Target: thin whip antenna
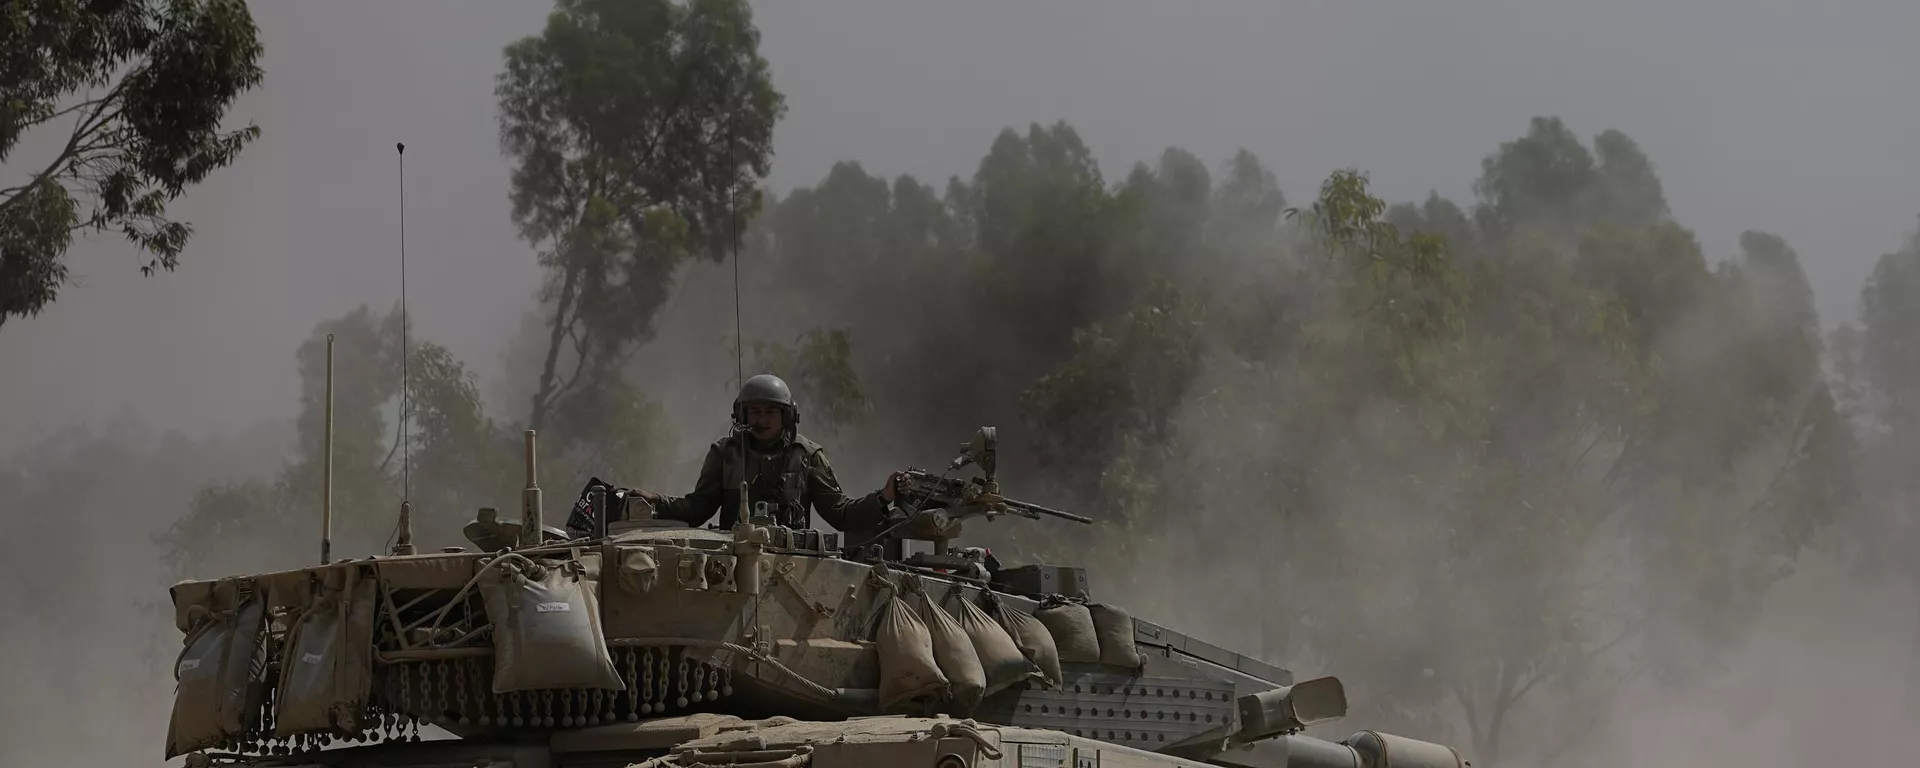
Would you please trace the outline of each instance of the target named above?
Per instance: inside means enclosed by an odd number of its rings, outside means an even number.
[[[737,166],[737,150],[735,113],[729,111],[727,118],[727,145],[729,157],[722,189],[727,198],[727,215],[734,270],[733,288],[736,320],[736,343],[737,387],[744,387],[744,341],[741,318],[739,233],[736,202],[731,186]],[[747,525],[752,523],[749,507],[750,496],[747,477],[749,466],[747,445],[751,432],[743,433],[746,428],[742,406],[736,401],[734,408],[734,438],[739,443],[740,459],[740,477],[735,525]]]
[[[410,489],[410,407],[409,382],[410,331],[407,307],[404,169],[404,143],[397,143],[396,148],[399,156],[400,190],[400,243],[402,342],[402,363],[401,400],[399,420],[401,428],[400,437],[403,448],[403,495],[396,527],[396,539],[389,552],[396,556],[414,555],[416,551],[412,541]]]
[[[736,350],[737,380],[744,385],[744,365],[743,358],[744,342],[741,319],[739,229],[737,219],[737,211],[734,197],[729,183],[725,188],[727,196],[728,219],[734,268],[733,291],[736,320]],[[737,166],[734,113],[728,112],[728,138],[729,162],[727,173],[730,177]]]
[[[404,170],[404,143],[397,143],[400,177],[399,184],[401,299],[402,329],[402,357],[403,373],[401,385],[401,402],[400,417],[402,424],[403,458],[403,501],[410,501],[410,404],[409,385],[410,329],[407,308],[407,279],[406,260]]]
[[[332,468],[334,427],[334,350],[335,334],[329,333],[326,337],[325,425],[324,434],[322,507],[323,520],[320,564],[325,565],[330,563],[332,521],[332,498],[333,476]]]

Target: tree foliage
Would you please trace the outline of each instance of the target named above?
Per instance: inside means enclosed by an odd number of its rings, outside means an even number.
[[[141,271],[173,270],[192,233],[191,225],[167,217],[167,204],[235,158],[258,133],[256,126],[224,132],[221,121],[235,97],[260,82],[258,33],[245,3],[234,0],[106,1],[26,0],[0,5],[0,162],[9,161],[23,135],[44,125],[71,118],[66,138],[50,159],[32,162],[21,185],[0,189],[0,325],[10,317],[36,315],[58,295],[70,272],[64,258],[76,230],[116,231],[152,256]]]
[[[1483,231],[1496,238],[1509,237],[1525,227],[1562,237],[1576,235],[1590,222],[1606,220],[1629,226],[1647,225],[1667,217],[1668,208],[1652,162],[1631,138],[1614,129],[1598,134],[1590,151],[1558,116],[1533,117],[1526,136],[1501,144],[1499,150],[1483,159],[1482,174],[1473,187],[1482,202],[1478,214]]]
[[[1914,232],[1899,250],[1881,255],[1863,287],[1858,318],[1837,327],[1830,338],[1840,408],[1858,435],[1861,502],[1871,513],[1851,518],[1845,541],[1856,556],[1854,561],[1864,575],[1920,582],[1920,571],[1911,555],[1920,544],[1920,480],[1913,471],[1914,458],[1920,455],[1920,232]],[[1915,635],[1907,681],[1906,704],[1910,713],[1920,713],[1920,635]]]
[[[745,0],[644,0],[558,0],[543,32],[508,45],[498,84],[501,147],[513,162],[512,209],[523,239],[537,248],[547,275],[541,298],[549,313],[546,352],[527,421],[536,431],[573,402],[604,402],[631,350],[652,337],[654,317],[671,291],[674,267],[690,256],[722,257],[740,223],[756,209],[755,179],[767,173],[773,125],[784,110],[783,98],[772,86],[768,65],[757,53],[758,37]]]

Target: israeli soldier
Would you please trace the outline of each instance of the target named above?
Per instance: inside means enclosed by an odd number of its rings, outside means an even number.
[[[675,498],[643,490],[636,493],[654,508],[654,516],[702,527],[718,510],[721,529],[731,528],[738,519],[740,479],[747,478],[750,510],[756,502],[768,502],[779,525],[795,529],[811,529],[813,509],[836,529],[844,532],[882,529],[905,473],[894,473],[882,489],[854,498],[842,492],[822,447],[797,432],[799,411],[787,384],[775,375],[759,374],[745,381],[733,404],[734,432],[710,445],[693,492]],[[740,440],[747,440],[744,456]]]

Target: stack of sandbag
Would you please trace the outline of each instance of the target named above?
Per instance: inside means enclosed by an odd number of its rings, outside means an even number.
[[[1008,633],[1015,639],[1021,653],[1037,670],[1042,680],[1051,688],[1059,688],[1062,683],[1059,652],[1054,639],[1048,629],[1033,617],[1011,608],[993,596],[992,592],[983,592],[983,597],[993,602],[995,614]]]
[[[882,711],[896,711],[921,697],[945,695],[950,684],[935,658],[934,642],[927,625],[904,599],[895,594],[890,597],[875,637],[879,666],[879,703]]]
[[[955,586],[944,600],[937,600],[914,583],[915,600],[889,596],[875,634],[879,665],[879,695],[882,712],[901,712],[929,699],[953,704],[947,711],[965,717],[985,698],[1024,682],[1057,689],[1063,685],[1062,663],[1098,664],[1138,671],[1145,663],[1134,641],[1133,619],[1124,608],[1055,595],[1047,596],[1031,615],[1009,606],[990,591],[981,591],[979,604],[966,598],[966,589]]]
[[[939,668],[949,682],[949,697],[955,705],[952,715],[968,716],[984,695],[986,684],[986,673],[974,643],[957,621],[922,591],[920,595],[932,644],[933,654]]]
[[[1024,682],[1037,681],[1058,682],[1057,664],[1036,664],[1034,653],[1015,629],[1010,629],[966,597],[964,590],[956,588],[941,601],[919,589],[918,612],[910,601],[896,595],[889,598],[875,635],[880,671],[879,699],[882,711],[901,712],[918,701],[931,700],[950,703],[949,712],[965,716],[983,699]],[[1044,638],[1045,628],[1035,627]],[[943,603],[952,603],[951,611]]]
[[[990,696],[1019,683],[1046,679],[1043,671],[1024,652],[1016,637],[973,602],[964,598],[964,591],[955,590],[960,594],[957,620],[962,628],[973,641],[986,673],[985,695]],[[982,596],[991,599],[991,593],[983,591]]]
[[[1134,642],[1134,626],[1130,613],[1123,608],[1059,595],[1047,595],[1042,600],[1033,617],[1048,630],[1058,651],[1059,661],[1069,663],[1094,663],[1136,670],[1145,663]]]
[[[1033,616],[1051,633],[1059,653],[1059,661],[1067,663],[1100,663],[1101,657],[1099,638],[1090,612],[1084,602],[1050,594],[1043,599]]]

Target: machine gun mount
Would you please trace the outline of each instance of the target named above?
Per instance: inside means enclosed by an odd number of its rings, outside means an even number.
[[[934,552],[917,554],[904,561],[908,565],[932,569],[965,571],[976,568],[980,554],[969,550],[956,554],[950,551],[950,542],[959,536],[964,519],[982,517],[991,520],[1005,513],[1039,521],[1044,515],[1089,525],[1094,522],[1090,518],[1002,496],[997,481],[997,452],[995,427],[986,426],[979,429],[971,441],[964,443],[946,469],[946,473],[971,465],[980,467],[982,476],[966,479],[948,477],[945,473],[934,475],[922,469],[911,467],[906,471],[900,497],[909,504],[906,517],[894,527],[899,538],[932,542]]]

